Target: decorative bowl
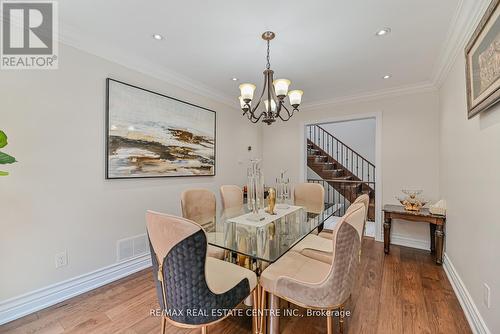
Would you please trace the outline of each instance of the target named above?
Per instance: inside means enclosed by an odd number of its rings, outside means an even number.
[[[402,197],[398,197],[397,195],[396,199],[404,206],[405,210],[410,211],[419,211],[422,207],[426,205],[428,201],[420,197],[417,197],[424,191],[420,190],[413,190],[403,189],[402,192],[408,196]]]

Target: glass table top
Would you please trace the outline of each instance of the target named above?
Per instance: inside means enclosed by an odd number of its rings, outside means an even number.
[[[288,205],[288,208],[282,206],[275,209],[275,215],[270,215],[263,210],[259,211],[259,217],[255,217],[248,209],[245,204],[244,207],[226,210],[222,212],[215,219],[210,219],[201,224],[207,234],[208,243],[213,246],[219,247],[229,251],[255,259],[271,263],[277,260],[301,240],[341,209],[341,205],[327,205],[324,211],[317,213],[307,212],[303,207]]]

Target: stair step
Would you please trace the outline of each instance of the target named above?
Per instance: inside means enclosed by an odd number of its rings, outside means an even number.
[[[340,177],[336,177],[333,179],[340,180],[351,180],[352,177],[350,176],[342,176]]]
[[[343,170],[336,169],[332,169],[328,170],[323,169],[323,173],[329,175],[329,178],[338,178],[343,176]]]
[[[329,163],[326,161],[322,161],[312,160],[308,162],[308,165],[313,166],[320,168],[323,167]]]
[[[341,170],[337,169],[337,168],[334,163],[324,163],[323,166],[323,171],[326,172],[331,172],[336,171],[334,172],[344,171],[340,169]]]

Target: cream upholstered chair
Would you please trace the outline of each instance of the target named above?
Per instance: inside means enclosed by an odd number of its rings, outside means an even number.
[[[356,204],[349,214],[344,215],[337,227],[333,232],[333,237],[331,241],[333,246],[333,255],[330,263],[319,261],[293,251],[287,253],[274,263],[264,270],[260,278],[260,284],[263,289],[264,299],[266,292],[270,294],[271,309],[275,309],[280,298],[305,308],[327,310],[343,310],[344,306],[350,295],[357,276],[359,262],[358,257],[360,246],[360,240],[358,231],[355,226],[363,225],[365,213],[364,205]],[[269,323],[270,329],[279,330],[279,318],[273,317],[271,312],[271,317]],[[327,320],[328,334],[333,333],[333,317],[328,315]],[[340,332],[343,333],[343,315],[340,319]]]
[[[243,190],[239,186],[235,185],[222,185],[220,188],[220,192],[222,203],[223,210],[223,214],[225,218],[231,218],[239,216],[245,214],[244,207],[244,197]],[[237,233],[239,236],[238,243],[238,247],[244,252],[247,247],[247,241],[248,233],[246,229],[240,227],[236,227],[238,232]],[[239,265],[249,267],[250,265],[250,258],[241,254],[237,254],[237,262]]]
[[[292,249],[293,250],[311,258],[328,263],[331,261],[333,255],[332,252],[333,251],[331,241],[333,237],[333,230],[324,230],[317,235],[311,234],[307,236]],[[369,200],[369,195],[364,194],[357,197],[355,201],[350,205],[345,214],[345,215],[349,214],[352,210],[356,209],[359,205],[363,205],[365,209],[365,218],[361,225],[355,227],[359,233],[361,245],[362,243],[366,224]],[[359,255],[361,257],[361,249]]]
[[[162,333],[165,333],[167,321],[176,326],[186,328],[202,328],[202,333],[206,333],[207,326],[225,318],[227,314],[216,312],[220,310],[232,310],[247,297],[251,294],[256,302],[257,298],[256,290],[257,280],[255,273],[237,265],[207,256],[207,241],[205,231],[196,223],[186,219],[169,215],[148,211],[146,215],[147,229],[153,265],[153,274],[160,305],[163,312],[162,319]],[[253,325],[256,329],[256,318]]]
[[[298,252],[305,256],[327,263],[332,262],[333,252],[333,245],[331,241],[333,236],[333,230],[328,233],[329,238],[325,238],[320,232],[320,235],[309,234],[295,246],[291,250]],[[359,221],[354,222],[359,225],[353,225],[360,237],[360,241],[362,244],[362,237],[364,230],[365,220],[358,222]],[[353,211],[363,207],[366,211],[366,208],[362,202],[355,202],[349,207],[344,216],[349,215]],[[340,220],[344,219],[340,216]],[[349,223],[353,223],[350,220]]]
[[[304,206],[307,212],[316,213],[321,213],[324,209],[324,189],[322,185],[318,183],[300,183],[295,186],[294,191],[294,204],[298,206]]]
[[[207,189],[199,188],[185,190],[181,195],[181,202],[182,214],[184,218],[191,220],[197,223],[202,227],[215,222],[216,216],[216,197],[214,193]],[[208,256],[220,259],[224,258],[225,253],[223,249],[209,245],[208,248]],[[209,238],[213,237],[213,233],[208,233]]]
[[[361,194],[363,195],[358,196],[355,200],[347,210],[346,213],[348,213],[353,204],[356,204],[361,203],[365,206],[366,214],[365,219],[362,230],[362,233],[360,234],[361,238],[364,236],[364,232],[368,213],[370,197],[366,194]],[[326,238],[331,240],[332,236],[332,230],[328,230],[324,229],[323,231],[319,233],[320,238],[321,237]]]
[[[236,185],[222,185],[220,188],[220,193],[222,201],[222,206],[224,210],[233,209],[242,209],[244,204],[244,198],[242,189]]]

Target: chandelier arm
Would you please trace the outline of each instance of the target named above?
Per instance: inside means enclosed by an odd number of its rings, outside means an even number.
[[[265,73],[266,80],[267,94],[268,107],[266,111],[267,112],[267,116],[270,117],[272,114],[272,103],[271,101],[272,93],[271,89],[272,85],[272,73],[273,73],[269,68]]]
[[[286,107],[284,103],[283,102],[282,107],[286,110],[287,114],[288,117],[287,118],[283,118],[281,115],[281,113],[278,113],[278,117],[282,120],[284,121],[288,121],[293,115],[293,110],[290,114],[290,112]]]
[[[270,86],[269,90],[271,94],[271,98],[274,100],[277,107],[276,110],[276,115],[278,115],[281,109],[282,101],[282,100],[277,97],[273,81],[274,81],[274,76],[273,78],[274,73],[272,72],[270,76]]]
[[[279,116],[280,113],[283,105],[282,101],[278,99],[277,101],[276,116]]]
[[[252,123],[256,123],[259,122],[262,117],[263,117],[264,113],[262,113],[258,116],[260,117],[255,117],[255,116],[253,113],[250,117],[249,115],[249,119]]]
[[[260,96],[256,105],[251,109],[252,113],[256,113],[255,112],[259,106],[262,101],[262,99],[264,95],[266,89],[267,83],[267,78],[265,74],[265,76],[264,85]]]

